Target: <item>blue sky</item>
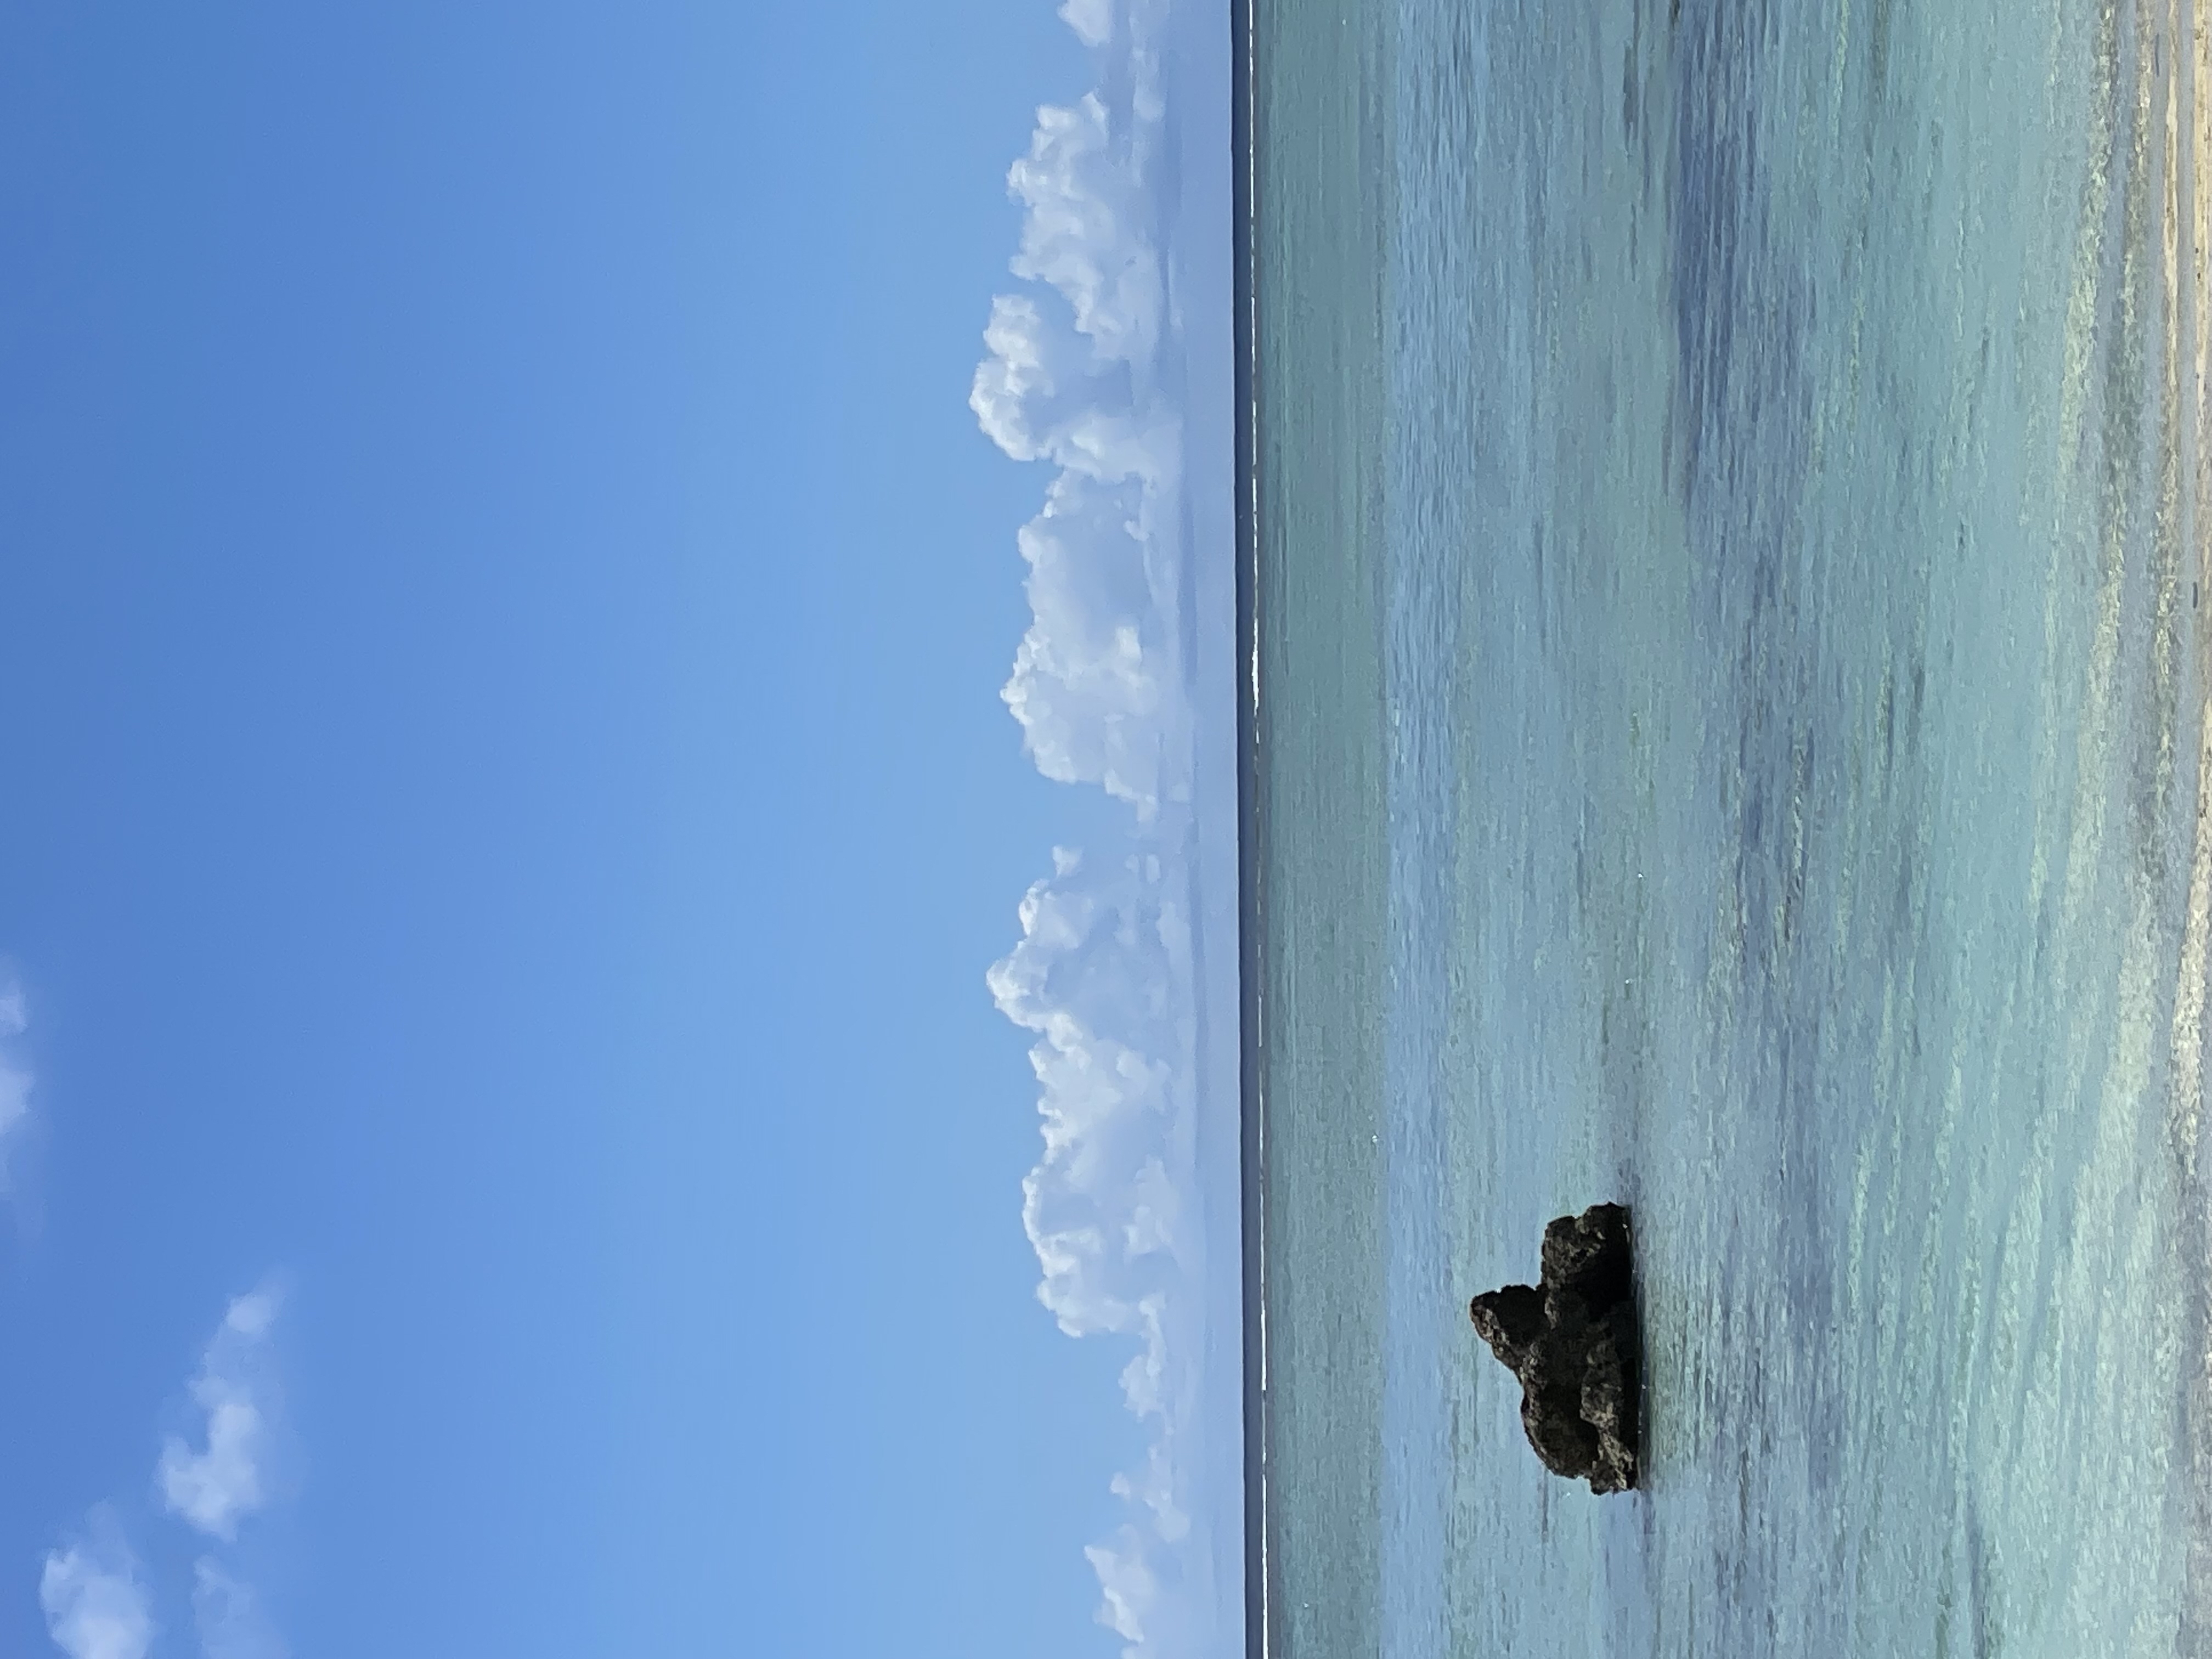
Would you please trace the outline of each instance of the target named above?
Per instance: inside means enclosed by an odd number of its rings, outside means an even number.
[[[1045,103],[1073,108],[1162,17],[1081,12],[1095,50],[1038,0],[943,8],[428,3],[0,7],[0,671],[10,787],[0,834],[0,1043],[29,1109],[3,1139],[10,1225],[0,1252],[0,1652],[135,1638],[84,1586],[132,1561],[155,1655],[356,1659],[590,1656],[1113,1654],[1085,1543],[1188,1554],[1109,1483],[1170,1453],[1187,1507],[1233,1509],[1218,1431],[1222,1256],[1161,1250],[1138,1266],[1175,1313],[1174,1414],[1128,1415],[1121,1373],[1141,1340],[1068,1342],[1039,1304],[1022,1184],[1040,1158],[1037,1078],[983,978],[1021,938],[1020,896],[1080,847],[1092,872],[1163,855],[1146,889],[1099,887],[1108,908],[1170,900],[1224,816],[1197,798],[1152,809],[1041,775],[999,693],[1033,614],[1015,532],[1038,512],[1056,465],[1010,462],[965,406],[994,294],[1030,292],[1061,338],[1076,319],[1051,286],[1009,274],[1026,220],[1005,184]],[[1205,240],[1158,206],[1156,163],[1129,199],[1168,266]],[[1164,1146],[1212,1102],[1186,1042]],[[1149,969],[1105,951],[1099,969],[1120,1006]],[[1184,649],[1164,670],[1179,698],[1218,666]],[[1204,707],[1177,768],[1207,781]],[[1189,1626],[1163,1603],[1140,1646]],[[1203,1183],[1212,1139],[1172,1172]]]

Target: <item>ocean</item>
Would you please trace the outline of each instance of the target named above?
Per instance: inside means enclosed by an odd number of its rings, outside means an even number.
[[[1718,0],[1285,0],[1249,12],[1252,615],[1257,697],[1245,806],[1248,1111],[1256,1111],[1254,1556],[1266,1656],[2112,1656],[2212,1653],[2212,1432],[2203,1048],[2212,857],[2203,327],[2212,56],[2188,3]],[[1534,1275],[1543,1223],[1604,1199],[1633,1206],[1647,1356],[1644,1487],[1607,1498],[1543,1474],[1518,1426],[1518,1389],[1468,1324],[1471,1294]]]

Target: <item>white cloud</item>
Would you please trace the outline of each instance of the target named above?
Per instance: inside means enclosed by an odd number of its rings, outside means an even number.
[[[1044,1158],[1024,1182],[1024,1224],[1045,1272],[1038,1296],[1069,1335],[1116,1335],[1135,1346],[1120,1379],[1127,1407],[1147,1425],[1151,1440],[1144,1466],[1114,1480],[1133,1516],[1112,1540],[1087,1550],[1105,1595],[1101,1617],[1137,1651],[1195,1655],[1211,1646],[1204,1636],[1224,1620],[1210,1540],[1194,1536],[1236,1497],[1206,1475],[1227,1460],[1203,1443],[1225,1426],[1206,1409],[1203,1354],[1208,1252],[1224,1247],[1202,1224],[1193,964],[1188,947],[1187,869],[1142,845],[1124,858],[1092,864],[1063,849],[1053,877],[1033,884],[1020,907],[1023,939],[988,977],[996,1004],[1007,1017],[1038,1035],[1030,1054],[1041,1090]]]
[[[94,1511],[88,1536],[46,1556],[40,1584],[40,1599],[52,1640],[71,1659],[144,1659],[154,1633],[149,1593],[138,1576],[137,1564],[112,1519],[103,1511]]]
[[[189,1386],[192,1400],[205,1419],[203,1449],[196,1450],[179,1436],[166,1436],[155,1477],[166,1507],[199,1532],[228,1541],[240,1521],[268,1502],[277,1413],[268,1346],[282,1300],[276,1288],[267,1285],[231,1301]],[[139,1578],[137,1561],[112,1511],[94,1510],[88,1537],[46,1556],[40,1595],[53,1639],[72,1659],[144,1659],[154,1632],[150,1592]],[[193,1607],[202,1650],[207,1659],[286,1659],[286,1647],[262,1611],[255,1591],[210,1554],[195,1563]]]
[[[1095,48],[1107,45],[1112,35],[1113,21],[1110,0],[1065,0],[1057,14],[1077,34],[1085,46]]]
[[[18,1051],[18,1041],[28,1029],[27,1006],[21,985],[11,981],[0,988],[0,1142],[27,1118],[33,1077]]]
[[[1214,264],[1196,277],[1173,252],[1195,175],[1170,141],[1163,64],[1227,106],[1226,36],[1212,8],[1151,0],[1064,0],[1060,15],[1094,52],[1100,86],[1070,106],[1046,108],[1008,185],[1026,212],[1013,274],[1042,286],[994,301],[969,401],[985,433],[1015,459],[1053,466],[1042,512],[1018,533],[1032,617],[1003,695],[1039,769],[1057,781],[1097,783],[1135,810],[1124,848],[1089,858],[1063,849],[1021,902],[1021,941],[988,976],[998,1007],[1034,1037],[1044,1155],[1024,1183],[1024,1223],[1044,1271],[1039,1297],[1069,1334],[1118,1338],[1133,1350],[1121,1376],[1124,1400],[1148,1431],[1144,1462],[1112,1482],[1129,1508],[1124,1525],[1087,1551],[1103,1593],[1100,1617],[1137,1656],[1195,1659],[1241,1649],[1241,1351],[1237,1269],[1234,921],[1235,872],[1233,744],[1195,718],[1194,686],[1218,684],[1218,723],[1231,722],[1233,578],[1228,446],[1210,434],[1228,408],[1227,130],[1200,163],[1218,214],[1197,229]],[[1195,297],[1219,310],[1216,337],[1195,348],[1180,313]],[[1188,426],[1194,349],[1208,362],[1207,427]],[[1202,476],[1187,488],[1187,454],[1202,454]]]
[[[1188,965],[1168,949],[1162,914],[1175,902],[1144,879],[1139,858],[1095,872],[1063,849],[1055,877],[1033,884],[1019,908],[1024,939],[988,975],[995,1003],[1008,1018],[1040,1035],[1030,1054],[1040,1086],[1045,1157],[1024,1182],[1025,1225],[1046,1272],[1038,1295],[1070,1335],[1115,1333],[1137,1338],[1147,1346],[1128,1393],[1133,1410],[1154,1410],[1153,1390],[1134,1379],[1155,1369],[1159,1322],[1146,1312],[1148,1295],[1174,1266],[1179,1168],[1170,1176],[1163,1160],[1184,1150],[1188,1071],[1179,1064],[1173,1009],[1188,994]]]
[[[1160,7],[1132,16],[1120,46],[1101,55],[1106,84],[1069,106],[1041,108],[1030,149],[1009,172],[1009,191],[1026,209],[1014,275],[1048,285],[1057,299],[1018,293],[994,300],[969,402],[986,433],[1015,459],[1048,461],[1058,469],[1042,513],[1019,533],[1033,617],[1003,695],[1040,769],[1058,781],[1097,782],[1150,817],[1162,799],[1188,794],[1188,738],[1179,649],[1181,416],[1160,373],[1172,354],[1164,337],[1167,305],[1157,179],[1164,128],[1152,44]],[[1106,6],[1078,0],[1064,14],[1086,42],[1104,46],[1112,33]]]
[[[1030,155],[1015,162],[1009,173],[1009,191],[1026,206],[1020,251],[1011,264],[1015,275],[1055,287],[1072,306],[1073,327],[1090,340],[1095,362],[1125,364],[1140,385],[1156,350],[1164,299],[1160,252],[1155,240],[1155,204],[1145,166],[1158,143],[1158,126],[1123,112],[1119,119],[1096,90],[1069,106],[1041,108]]]
[[[194,1614],[202,1647],[208,1659],[288,1659],[287,1647],[261,1609],[258,1595],[251,1586],[232,1577],[216,1559],[203,1556],[195,1565]]]
[[[226,1540],[234,1538],[238,1521],[267,1502],[276,1400],[267,1354],[268,1337],[280,1303],[276,1292],[265,1287],[233,1300],[189,1387],[195,1405],[205,1414],[204,1449],[195,1449],[180,1436],[166,1437],[157,1471],[159,1488],[167,1508],[206,1534]]]

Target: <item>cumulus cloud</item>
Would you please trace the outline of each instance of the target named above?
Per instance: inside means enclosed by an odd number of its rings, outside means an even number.
[[[149,1594],[139,1577],[137,1563],[113,1519],[104,1511],[94,1511],[88,1535],[46,1556],[40,1584],[40,1598],[52,1641],[72,1659],[144,1659],[155,1632]]]
[[[1201,1364],[1207,1251],[1219,1247],[1201,1224],[1194,1024],[1186,870],[1141,842],[1118,858],[1093,862],[1062,848],[1053,876],[1033,884],[1019,907],[1023,939],[988,976],[998,1007],[1037,1036],[1030,1054],[1039,1085],[1044,1156],[1024,1182],[1024,1224],[1044,1271],[1038,1297],[1069,1335],[1121,1337],[1133,1349],[1120,1376],[1125,1403],[1150,1431],[1145,1462],[1112,1482],[1133,1513],[1114,1537],[1086,1550],[1105,1595],[1101,1617],[1138,1652],[1203,1653],[1221,1612],[1211,1553],[1193,1534],[1209,1510],[1235,1495],[1206,1489],[1202,1441],[1208,1431]]]
[[[175,1434],[165,1437],[157,1472],[158,1486],[167,1507],[204,1534],[228,1541],[234,1537],[238,1521],[267,1502],[275,1396],[267,1354],[268,1338],[280,1304],[276,1291],[264,1288],[233,1299],[190,1385],[191,1398],[206,1419],[199,1449]]]
[[[999,1009],[1040,1036],[1030,1053],[1041,1090],[1044,1158],[1024,1182],[1025,1224],[1045,1271],[1038,1296],[1072,1336],[1112,1333],[1139,1338],[1145,1348],[1123,1379],[1133,1410],[1157,1412],[1161,1331],[1156,1286],[1175,1266],[1181,1193],[1188,1179],[1188,1075],[1173,1012],[1188,991],[1188,965],[1173,948],[1175,897],[1161,891],[1157,860],[1136,855],[1099,871],[1087,871],[1079,854],[1059,848],[1054,878],[1034,884],[1019,907],[1024,939],[988,975]]]
[[[1181,415],[1162,370],[1171,353],[1159,213],[1163,113],[1153,61],[1159,7],[1130,16],[1118,34],[1106,5],[1076,0],[1062,14],[1085,40],[1104,48],[1105,85],[1068,106],[1042,108],[1030,152],[1011,168],[1009,191],[1026,209],[1014,274],[1049,289],[994,300],[969,402],[984,431],[1012,457],[1055,467],[1043,511],[1019,533],[1033,617],[1003,695],[1040,769],[1056,780],[1098,783],[1150,818],[1163,798],[1187,795],[1188,737],[1179,654]]]
[[[1101,1619],[1138,1655],[1191,1659],[1239,1646],[1240,1399],[1236,1343],[1212,1338],[1206,1315],[1237,1251],[1234,1184],[1234,1062],[1208,1061],[1234,1018],[1207,1030],[1202,1010],[1235,1002],[1233,951],[1198,949],[1202,915],[1195,822],[1201,813],[1192,610],[1195,569],[1218,561],[1218,591],[1232,590],[1231,545],[1191,546],[1186,397],[1191,343],[1176,312],[1170,204],[1178,192],[1161,70],[1172,10],[1165,0],[1066,0],[1060,15],[1093,51],[1100,86],[1070,106],[1042,109],[1030,147],[1008,175],[1025,216],[1012,273],[1036,286],[994,301],[969,401],[983,431],[1013,459],[1051,466],[1042,510],[1018,535],[1032,617],[1002,696],[1046,776],[1100,786],[1133,809],[1125,844],[1108,854],[1056,850],[1054,870],[1022,899],[1019,943],[988,975],[996,1006],[1032,1035],[1044,1153],[1024,1184],[1024,1223],[1043,1270],[1038,1296],[1068,1334],[1120,1339],[1131,1352],[1121,1378],[1124,1401],[1148,1431],[1145,1460],[1112,1482],[1128,1507],[1125,1524],[1086,1551],[1102,1586]],[[1225,376],[1227,224],[1221,222],[1221,346]],[[1211,8],[1190,7],[1198,36],[1221,32]],[[1224,466],[1215,485],[1225,524],[1230,483]],[[1212,1324],[1237,1328],[1234,1300]],[[1224,665],[1219,719],[1231,719]]]

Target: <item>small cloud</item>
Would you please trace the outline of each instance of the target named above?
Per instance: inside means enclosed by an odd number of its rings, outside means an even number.
[[[1113,14],[1110,0],[1065,0],[1057,14],[1087,46],[1096,49],[1104,46],[1110,40],[1113,31]]]
[[[279,1304],[279,1297],[271,1291],[264,1289],[234,1298],[227,1311],[222,1328],[256,1341],[265,1336],[274,1321]]]
[[[266,1343],[281,1301],[277,1292],[265,1287],[233,1300],[189,1388],[194,1402],[206,1415],[204,1449],[195,1449],[180,1436],[166,1437],[156,1474],[167,1508],[206,1534],[228,1541],[234,1537],[238,1522],[266,1503],[276,1395],[269,1372]]]
[[[11,980],[0,986],[0,1138],[5,1138],[27,1117],[33,1079],[32,1072],[19,1053],[17,1042],[28,1029],[28,1011],[21,985]]]
[[[104,1510],[93,1512],[89,1536],[46,1555],[39,1595],[53,1642],[71,1659],[144,1659],[154,1632],[148,1591],[138,1577],[137,1564],[118,1528]]]
[[[201,1643],[207,1659],[289,1659],[286,1645],[262,1611],[258,1595],[251,1586],[234,1577],[212,1557],[203,1557],[195,1565],[194,1613]]]

